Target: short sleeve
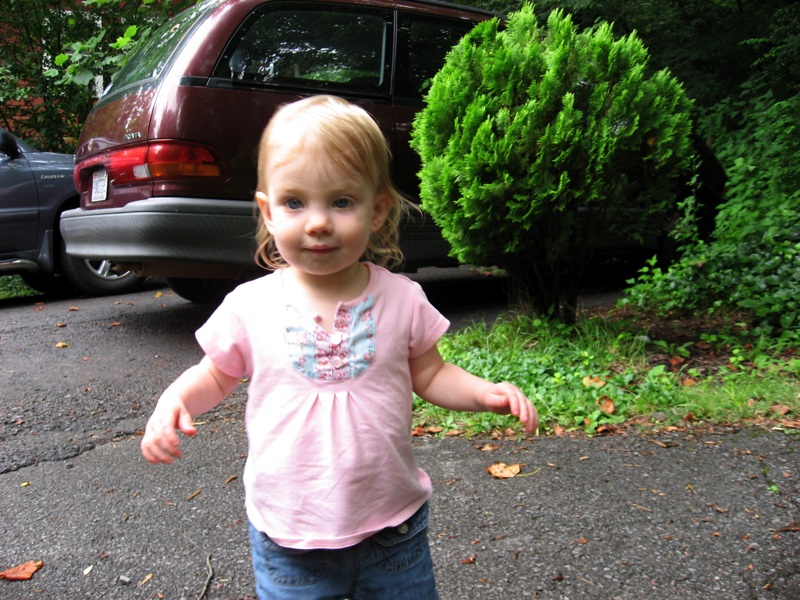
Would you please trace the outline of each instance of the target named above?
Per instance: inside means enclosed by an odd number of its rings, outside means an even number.
[[[451,324],[428,300],[419,283],[409,281],[410,285],[409,298],[412,303],[410,336],[409,337],[409,359],[415,359],[422,355],[433,347],[446,332]]]
[[[233,377],[242,377],[246,375],[250,375],[252,370],[249,363],[249,337],[238,315],[235,298],[229,296],[216,310],[202,327],[195,334],[197,341],[205,353],[220,370]]]

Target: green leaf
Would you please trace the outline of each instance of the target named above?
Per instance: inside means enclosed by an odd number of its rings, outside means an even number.
[[[89,71],[80,71],[73,77],[73,81],[78,85],[83,86],[87,85],[93,82],[95,77],[95,74]]]

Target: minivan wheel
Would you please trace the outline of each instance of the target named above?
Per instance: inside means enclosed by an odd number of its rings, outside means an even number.
[[[233,290],[242,281],[229,279],[209,279],[187,278],[167,278],[167,283],[174,292],[181,297],[191,302],[199,304],[220,304],[227,294]]]
[[[116,263],[106,260],[89,260],[68,255],[65,251],[65,246],[62,240],[60,259],[60,269],[63,276],[71,285],[81,293],[98,296],[129,293],[138,289],[145,280],[131,270],[118,270]]]

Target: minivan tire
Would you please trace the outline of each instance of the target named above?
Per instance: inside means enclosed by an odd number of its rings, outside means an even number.
[[[107,295],[124,294],[138,290],[144,279],[140,277],[132,270],[118,271],[114,263],[107,260],[93,260],[74,257],[67,254],[65,245],[62,239],[60,246],[60,270],[64,277],[75,289],[81,293],[99,296]]]

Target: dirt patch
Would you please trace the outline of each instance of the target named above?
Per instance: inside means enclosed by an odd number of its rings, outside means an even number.
[[[753,363],[742,358],[741,350],[752,349],[757,342],[757,337],[750,329],[744,314],[733,313],[725,315],[675,315],[661,316],[632,307],[598,306],[588,308],[581,314],[586,317],[602,317],[612,325],[646,337],[648,353],[647,361],[651,368],[662,364],[667,371],[685,374],[691,372],[694,377],[706,377],[725,371],[756,367]],[[787,360],[797,357],[799,348],[790,348],[781,352],[778,357]]]

